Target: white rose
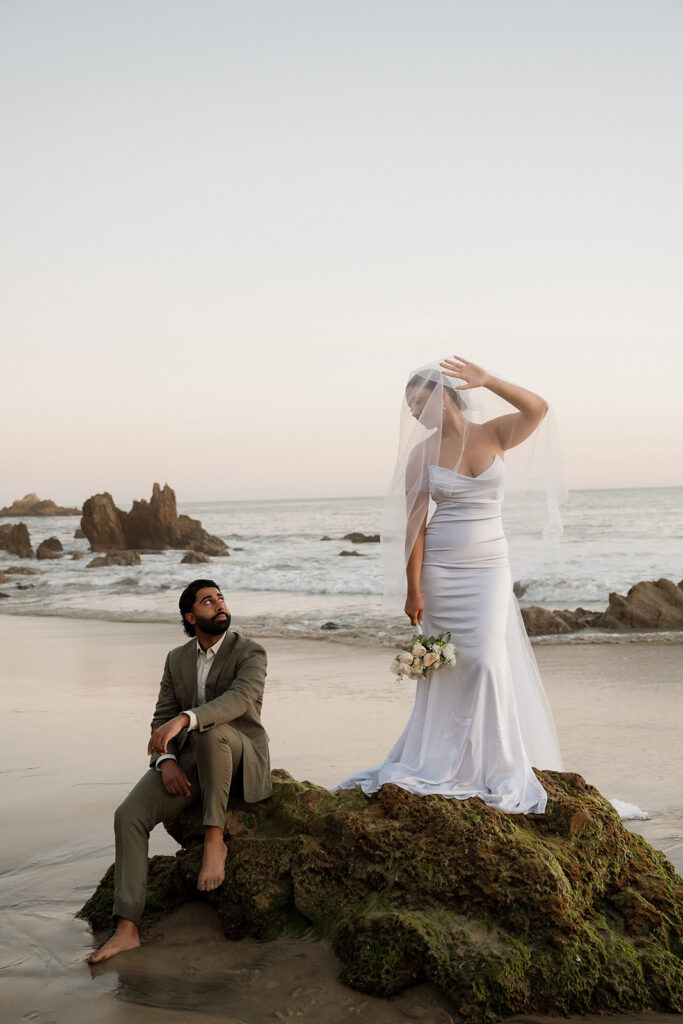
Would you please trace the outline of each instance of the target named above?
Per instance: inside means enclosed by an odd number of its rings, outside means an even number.
[[[399,667],[398,671],[400,675],[410,675],[411,671],[411,666],[406,663],[401,663]]]
[[[398,657],[399,662],[408,664],[412,663],[413,659],[413,655],[408,651],[402,651]]]
[[[432,666],[438,659],[436,654],[432,652],[427,652],[424,656],[422,660],[425,668]]]
[[[449,643],[444,646],[443,654],[446,659],[450,660],[454,659],[455,653],[455,648],[453,644]]]
[[[422,644],[416,643],[412,649],[412,654],[417,657],[422,657],[426,652],[426,648]]]

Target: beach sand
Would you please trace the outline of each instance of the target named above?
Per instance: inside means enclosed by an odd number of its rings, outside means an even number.
[[[84,962],[95,941],[86,924],[73,918],[113,859],[112,815],[116,805],[145,770],[149,724],[166,651],[184,641],[180,630],[171,626],[52,618],[0,617],[0,658],[5,726],[0,765],[2,793],[2,859],[0,879],[0,1023],[8,1022],[157,1022],[195,1021],[199,1024],[293,1020],[326,1024],[357,1019],[385,1024],[396,1021],[445,1022],[455,1018],[452,1006],[430,985],[419,986],[392,1002],[373,999],[347,989],[338,980],[339,964],[326,943],[285,937],[272,943],[226,942],[209,909],[198,901],[158,925],[143,947],[92,970]],[[555,715],[566,769],[577,771],[609,797],[637,803],[651,814],[651,820],[632,824],[683,872],[683,744],[683,646],[653,642],[634,644],[557,644],[536,646],[536,654]],[[397,683],[388,671],[390,651],[330,640],[267,639],[269,672],[263,718],[271,737],[272,765],[329,787],[353,771],[381,760],[402,728],[412,705],[411,684]],[[160,828],[152,836],[151,853],[169,853],[178,848]]]

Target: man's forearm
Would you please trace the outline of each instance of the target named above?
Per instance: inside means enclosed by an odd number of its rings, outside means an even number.
[[[191,719],[187,712],[182,712],[154,730],[151,735],[148,745],[148,754],[167,754],[169,745],[183,728],[187,728]],[[174,753],[173,749],[169,752]]]

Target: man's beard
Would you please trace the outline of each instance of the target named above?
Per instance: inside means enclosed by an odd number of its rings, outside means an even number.
[[[198,628],[204,633],[208,635],[220,636],[226,632],[230,625],[231,619],[230,612],[225,612],[226,618],[221,617],[203,618],[197,617],[196,622],[196,628]]]

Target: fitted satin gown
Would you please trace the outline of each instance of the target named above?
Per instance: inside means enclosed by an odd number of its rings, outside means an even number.
[[[338,788],[360,786],[367,794],[389,782],[416,793],[437,793],[462,800],[476,795],[489,805],[513,813],[544,812],[547,795],[531,768],[562,768],[552,716],[512,588],[507,542],[503,531],[501,509],[505,476],[504,462],[498,455],[484,472],[473,478],[440,466],[429,467],[429,490],[437,506],[426,528],[421,584],[424,601],[423,632],[429,635],[449,631],[457,649],[455,666],[441,668],[416,683],[416,701],[406,727],[384,762],[345,779]]]

